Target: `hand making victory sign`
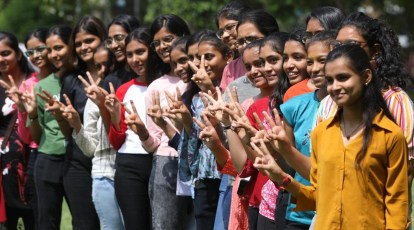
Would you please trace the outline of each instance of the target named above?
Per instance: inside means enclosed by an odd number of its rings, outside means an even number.
[[[65,100],[66,106],[64,105],[62,105],[60,109],[63,117],[68,123],[75,131],[77,133],[79,132],[82,126],[81,120],[80,119],[79,114],[74,108],[70,100],[65,93],[63,96]]]
[[[192,121],[192,116],[186,105],[183,102],[181,97],[181,93],[178,87],[176,87],[176,94],[175,96],[169,93],[170,92],[165,92],[166,97],[168,105],[168,108],[164,109],[163,111],[163,115],[167,117],[173,121],[174,125],[177,129],[177,130],[181,130],[181,127],[184,127],[187,133],[191,133]]]
[[[188,63],[195,74],[192,75],[194,76],[190,79],[194,81],[203,92],[208,92],[206,91],[210,90],[214,91],[214,87],[213,83],[210,78],[205,68],[205,59],[204,55],[201,56],[200,67],[197,67],[192,61],[188,61]]]
[[[144,123],[140,117],[134,104],[133,100],[130,100],[130,103],[132,111],[128,108],[126,104],[123,103],[122,105],[129,116],[126,117],[125,122],[133,132],[137,134],[142,141],[148,139],[149,135],[149,133]]]
[[[22,93],[20,92],[18,87],[15,82],[12,76],[10,75],[8,75],[9,83],[6,82],[2,80],[0,80],[0,86],[1,86],[6,89],[6,95],[16,104],[19,111],[24,111],[24,107],[21,100]]]
[[[115,91],[113,86],[112,83],[109,83],[110,91],[110,93],[103,91],[106,96],[105,95],[105,100],[104,104],[106,108],[110,114],[110,119],[113,126],[119,131],[120,131],[121,109],[120,108],[120,106],[121,106],[119,101],[115,94]]]
[[[98,86],[101,80],[100,77],[99,79],[98,77],[96,82],[90,73],[91,72],[86,72],[89,82],[87,81],[80,75],[78,77],[82,82],[85,86],[85,90],[87,97],[93,101],[97,106],[99,106],[103,104],[105,100],[105,94],[103,90],[103,89]]]

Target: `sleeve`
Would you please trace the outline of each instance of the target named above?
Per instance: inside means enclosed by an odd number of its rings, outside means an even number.
[[[386,193],[384,201],[386,209],[385,211],[386,229],[405,229],[407,221],[408,199],[409,193],[407,179],[408,175],[407,162],[407,146],[403,135],[399,136],[397,135],[392,137],[393,139],[386,142],[391,142],[390,146],[387,146],[388,156],[388,162],[386,162],[387,170],[386,189]]]
[[[250,159],[247,159],[244,166],[242,170],[239,174],[240,177],[242,178],[246,178],[254,175],[258,172],[256,168],[254,168],[253,163]]]
[[[316,210],[317,185],[317,138],[316,131],[317,133],[316,129],[315,131],[311,133],[311,141],[312,145],[311,158],[311,164],[310,181],[311,185],[310,186],[306,186],[302,184],[300,186],[299,192],[297,197],[296,199],[292,198],[292,203],[296,203],[296,207],[294,211]]]
[[[126,123],[125,122],[125,109],[121,105],[120,112],[120,132],[119,130],[118,132],[111,122],[110,129],[108,137],[109,135],[109,140],[110,144],[115,148],[113,149],[119,150],[125,141],[126,137],[126,132],[128,128]],[[117,90],[116,95],[117,97],[120,102],[123,102],[124,97],[126,91],[128,87],[127,86],[125,90],[122,86]]]
[[[220,173],[230,175],[234,177],[237,175],[237,172],[231,160],[231,158],[229,154],[226,162],[223,167],[219,167],[221,166],[216,162],[217,168]]]
[[[99,117],[100,118],[99,110],[96,106],[96,110],[91,107],[90,102],[87,102],[84,113],[84,124],[78,134],[73,133],[72,135],[76,143],[85,155],[89,157],[93,157],[98,145],[99,141],[99,134],[97,126]]]
[[[388,107],[392,114],[397,125],[400,126],[402,130],[408,145],[408,155],[410,159],[414,159],[414,109],[413,102],[405,92],[401,91],[399,93],[395,93],[389,97],[387,101]]]
[[[146,119],[146,127],[149,133],[149,135],[148,139],[142,142],[142,145],[145,150],[152,153],[156,151],[159,146],[161,142],[161,138],[163,133],[163,130],[155,124],[150,116],[146,115],[146,117],[142,119]],[[148,90],[147,89],[145,100],[145,106],[146,112],[153,104],[151,99],[153,90],[152,89]]]
[[[179,132],[176,132],[176,133],[173,138],[168,141],[168,146],[169,146],[177,150],[178,150],[179,144],[180,144],[181,136]]]

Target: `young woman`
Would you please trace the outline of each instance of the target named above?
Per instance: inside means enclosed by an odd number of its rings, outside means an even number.
[[[403,90],[406,86],[406,82],[410,77],[400,59],[400,46],[395,32],[380,20],[373,19],[362,13],[357,12],[349,15],[340,26],[336,39],[335,45],[350,43],[359,44],[369,56],[372,68],[376,75],[379,79],[383,96],[395,121],[402,129],[408,145],[409,165],[409,176],[408,180],[410,190],[414,172],[414,147],[414,114],[414,105],[408,94]],[[318,119],[323,120],[328,118],[336,112],[337,107],[332,98],[329,97],[321,102],[321,106],[318,113]]]
[[[125,53],[125,39],[127,35],[140,26],[138,19],[131,15],[121,14],[116,16],[108,26],[108,32],[107,37],[104,42],[105,46],[112,52],[115,57],[116,61],[114,69],[114,72],[106,76],[102,84],[105,90],[109,91],[109,82],[111,82],[116,90],[121,85],[127,82],[132,79],[133,75],[131,71],[127,71],[127,63]],[[109,118],[107,121],[103,120],[109,124]]]
[[[109,134],[109,141],[117,151],[115,179],[115,193],[124,219],[125,229],[151,229],[151,214],[149,194],[149,183],[152,166],[152,155],[143,147],[143,143],[151,137],[146,127],[146,115],[145,100],[148,83],[149,84],[160,76],[161,63],[155,52],[150,47],[152,37],[148,29],[144,28],[140,28],[135,30],[128,35],[125,41],[127,62],[132,71],[134,72],[135,78],[124,84],[119,87],[115,94],[113,87],[111,87],[111,93],[105,98],[105,105],[110,113],[111,117],[111,124]]]
[[[219,188],[221,176],[217,169],[214,156],[208,148],[198,137],[201,129],[194,123],[187,143],[187,141],[181,143],[180,154],[188,156],[187,161],[189,163],[190,173],[188,176],[195,184],[195,189],[194,204],[197,229],[210,229],[214,224],[219,194]],[[191,108],[191,113],[199,120],[204,107],[198,92],[203,91],[214,90],[221,78],[226,63],[232,59],[232,51],[220,40],[216,36],[206,35],[201,40],[198,47],[198,56],[201,56],[200,68],[196,67],[194,63],[190,62],[191,67],[196,74],[193,77],[186,96],[186,105]]]
[[[408,194],[407,173],[407,145],[401,130],[394,122],[381,93],[378,80],[371,68],[369,58],[363,49],[357,45],[348,44],[336,48],[328,55],[325,67],[325,73],[328,86],[328,92],[340,107],[335,116],[319,124],[311,134],[312,147],[310,180],[312,185],[306,186],[293,179],[279,168],[262,141],[259,149],[253,142],[254,149],[261,153],[262,157],[256,159],[255,166],[266,173],[273,181],[284,186],[297,200],[297,209],[302,210],[316,209],[317,213],[315,229],[340,229],[363,228],[367,227],[381,229],[405,229],[407,222]],[[280,135],[272,130],[269,136],[276,139]],[[340,208],[342,212],[331,212]],[[281,121],[277,118],[276,123]]]
[[[33,229],[35,222],[33,213],[27,199],[24,189],[26,185],[25,180],[28,155],[28,150],[19,135],[17,126],[18,122],[18,113],[23,113],[25,109],[19,98],[18,89],[23,81],[33,76],[33,72],[27,60],[19,48],[19,44],[17,39],[14,35],[7,32],[0,32],[0,83],[2,87],[0,89],[0,105],[1,109],[0,118],[0,134],[1,144],[0,148],[1,154],[1,168],[2,172],[1,179],[1,192],[2,202],[0,206],[0,222],[5,222],[7,214],[7,220],[6,224],[8,229],[17,229],[18,218],[22,218],[26,229]],[[19,122],[25,122],[25,119]]]
[[[218,29],[216,33],[217,37],[221,39],[224,43],[228,45],[233,52],[235,59],[233,60],[225,67],[220,85],[220,87],[224,90],[230,82],[246,74],[246,70],[244,67],[243,62],[239,56],[239,51],[237,45],[237,31],[236,29],[239,22],[240,17],[249,10],[250,10],[248,6],[239,1],[232,1],[224,6],[217,14],[216,22]]]
[[[176,15],[170,14],[166,14],[160,16],[155,19],[150,28],[151,33],[153,36],[152,47],[164,64],[163,67],[163,75],[154,81],[148,86],[146,100],[146,108],[148,109],[147,126],[150,137],[143,144],[144,148],[149,152],[153,153],[153,165],[150,180],[150,195],[152,214],[152,229],[178,229],[183,227],[187,210],[182,207],[187,207],[189,202],[188,198],[182,197],[176,195],[178,165],[178,154],[176,150],[168,145],[168,135],[152,120],[156,117],[150,115],[161,112],[161,108],[168,106],[165,93],[176,93],[176,86],[182,92],[186,92],[187,84],[174,74],[171,64],[171,45],[177,38],[189,35],[190,31],[185,21]],[[154,106],[154,102],[153,98],[156,93],[161,104]],[[171,176],[165,177],[162,172],[168,172]],[[155,118],[160,122],[164,122],[163,118]],[[168,125],[173,126],[170,122]]]
[[[284,57],[283,67],[286,74],[288,76],[289,82],[292,85],[285,94],[283,100],[285,102],[291,98],[297,95],[314,91],[316,89],[310,80],[309,76],[306,69],[307,65],[306,59],[307,57],[306,48],[303,39],[304,31],[298,30],[291,34],[288,40],[285,45],[283,59]]]
[[[56,72],[41,80],[36,86],[34,90],[37,94],[36,96],[30,92],[25,94],[25,105],[30,121],[31,134],[34,140],[38,140],[38,155],[35,163],[34,172],[35,183],[38,201],[39,223],[39,229],[60,229],[60,224],[63,196],[65,196],[65,191],[63,181],[63,177],[65,165],[65,138],[58,123],[63,121],[61,116],[56,109],[60,95],[61,85],[62,79],[73,71],[73,59],[70,51],[69,44],[70,36],[72,29],[66,26],[53,26],[49,31],[46,40],[46,44],[48,52],[48,58],[56,69]]]
[[[77,145],[72,136],[73,130],[67,122],[62,122],[63,125],[67,125],[68,129],[61,130],[67,137],[68,141],[66,158],[69,163],[64,176],[65,191],[68,199],[71,204],[72,219],[75,229],[78,225],[79,228],[92,229],[99,229],[99,219],[92,201],[92,179],[91,175],[92,165],[92,159],[84,155],[82,151]],[[95,65],[94,60],[94,55],[97,48],[104,40],[106,36],[106,30],[102,22],[97,18],[93,16],[84,16],[75,26],[71,35],[71,47],[77,58],[77,72],[86,78],[86,72],[89,72],[95,82],[98,77],[98,70]],[[84,89],[84,85],[78,77],[69,76],[63,79],[60,102],[65,103],[64,93],[68,97],[73,107],[79,114],[82,124],[83,121],[85,105],[88,98]]]
[[[104,101],[95,94],[94,89],[98,88],[92,76],[88,74],[89,82],[81,77],[79,77],[86,87],[86,93],[88,97],[84,110],[83,125],[79,115],[72,105],[68,97],[64,95],[67,106],[62,108],[64,117],[73,129],[72,137],[77,145],[85,156],[92,157],[92,199],[99,218],[102,229],[124,229],[121,213],[115,195],[114,184],[115,162],[115,156],[116,152],[110,144],[108,140],[108,136],[106,131],[102,122],[102,118],[99,107],[103,105]],[[105,70],[111,68],[110,54],[109,50],[100,45],[94,55],[94,60],[95,66],[102,65],[98,72],[99,81],[105,75]]]
[[[344,18],[345,18],[345,14],[339,9],[334,7],[328,6],[322,6],[312,10],[309,15],[306,19],[306,29],[305,40],[310,38],[321,31],[332,30],[336,31],[338,27],[341,23]]]

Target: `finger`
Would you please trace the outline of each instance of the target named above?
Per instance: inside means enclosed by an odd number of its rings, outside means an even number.
[[[206,114],[202,114],[201,116],[202,116],[203,121],[206,126],[211,126],[212,128],[212,125]]]
[[[264,156],[268,155],[272,155],[271,154],[267,148],[265,144],[263,139],[260,139],[259,142],[260,142],[260,146],[259,147]]]
[[[282,125],[282,121],[280,115],[277,110],[278,109],[273,109],[274,116],[276,126],[277,125]]]
[[[65,100],[67,106],[71,106],[72,105],[70,100],[66,94],[63,94],[63,96]]]
[[[134,100],[130,100],[131,107],[134,113],[138,115],[138,113],[133,101]]]
[[[13,78],[11,75],[8,75],[8,77],[12,87],[16,87],[17,89],[17,87]]]
[[[156,91],[155,92],[155,105],[161,106],[160,105],[160,95],[158,90]]]
[[[217,85],[216,88],[217,99],[219,99],[216,101],[222,102],[223,100],[221,91],[219,87]]]
[[[209,100],[212,104],[213,103],[217,101],[211,96],[213,95],[210,95],[211,93],[210,89],[209,92],[208,90],[209,94],[207,94],[203,92],[200,93],[201,95],[208,99],[208,102]]]
[[[192,71],[196,73],[199,69],[198,68],[192,61],[189,61],[187,62],[192,70]]]
[[[107,91],[103,88],[102,87],[98,87],[98,88],[105,96],[109,95],[108,91]]]
[[[235,85],[233,88],[232,95],[232,97],[233,101],[239,103],[239,100],[237,88]]]
[[[0,84],[3,88],[8,89],[12,88],[5,82],[6,81],[1,80],[0,79]]]
[[[176,88],[176,100],[178,101],[182,101],[182,95],[180,90],[178,86]]]
[[[50,93],[45,90],[42,90],[43,94],[48,98],[48,100],[53,98],[53,97]]]
[[[173,103],[175,99],[174,98],[168,91],[164,91],[165,97],[166,95],[167,102],[169,107],[173,107]]]
[[[267,112],[268,111],[263,111],[262,113],[264,116],[266,120],[271,127],[275,127],[276,125],[272,118]]]
[[[205,96],[204,98],[201,94],[200,96],[201,100],[205,108],[209,107],[208,106],[208,102]]]
[[[80,75],[78,75],[78,79],[87,87],[90,87],[90,84]]]
[[[48,101],[50,99],[48,97],[40,93],[36,93],[39,97],[45,101]]]
[[[97,84],[94,80],[94,79],[89,71],[87,71],[86,74],[90,83],[92,84],[90,85],[97,85]]]
[[[113,84],[110,82],[109,84],[110,90],[110,94],[115,94],[115,92]]]
[[[254,149],[255,152],[261,156],[265,155],[263,154],[261,149],[259,149],[259,148],[254,142],[250,142],[250,146]]]
[[[131,110],[127,107],[126,103],[121,103],[121,104],[124,108],[124,109],[127,113],[127,114],[131,115],[132,114]]]
[[[193,116],[193,120],[202,130],[205,129],[206,126],[200,121],[196,118],[194,117]]]
[[[200,69],[206,70],[205,69],[205,56],[204,53],[201,57],[200,65]]]
[[[260,119],[256,112],[255,113],[254,111],[253,116],[258,126],[259,130],[265,130],[265,128],[262,121]]]

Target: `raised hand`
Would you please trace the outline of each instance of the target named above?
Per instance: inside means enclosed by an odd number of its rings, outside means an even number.
[[[198,85],[203,92],[207,92],[207,90],[212,89],[214,89],[214,87],[213,83],[208,75],[208,74],[205,68],[205,58],[203,54],[201,57],[200,65],[199,69],[192,61],[188,61],[188,63],[195,74],[192,75],[194,76],[190,79],[192,80]]]
[[[67,121],[70,126],[75,129],[76,132],[79,132],[80,128],[81,130],[82,124],[79,115],[80,114],[76,111],[71,103],[70,99],[68,98],[66,94],[63,95],[66,105],[61,106],[60,110],[61,110],[63,118]]]
[[[25,109],[29,116],[29,118],[33,118],[37,116],[37,105],[36,98],[34,93],[34,89],[32,85],[28,88],[27,83],[23,81],[24,92],[23,93],[21,97],[21,100]]]
[[[9,83],[10,81],[9,85],[6,81],[0,80],[0,86],[1,86],[6,89],[6,95],[18,106],[19,110],[20,111],[24,110],[24,107],[21,101],[21,98],[22,94],[19,90],[19,89],[11,75],[8,75]]]
[[[223,120],[223,109],[226,105],[226,104],[223,100],[223,98],[220,90],[219,87],[216,87],[215,89],[215,93],[213,94],[209,89],[208,93],[200,92],[200,96],[206,98],[208,101],[208,106],[206,106],[206,111],[208,108],[208,110],[218,121],[222,122]],[[226,120],[227,123],[231,123],[230,122]],[[214,96],[216,96],[217,99],[216,100]]]
[[[158,91],[154,91],[152,94],[152,106],[150,106],[147,110],[147,115],[151,117],[151,118],[155,124],[161,127],[165,127],[167,124],[163,117],[162,110],[160,104],[160,95]]]
[[[255,158],[255,160],[253,166],[256,168],[261,172],[265,174],[273,181],[275,181],[279,183],[281,182],[280,178],[283,178],[284,173],[277,163],[263,141],[264,140],[260,140],[258,144],[256,144],[253,142],[250,144],[254,150],[259,156]]]
[[[63,119],[62,114],[60,110],[60,107],[64,105],[63,104],[52,96],[50,93],[43,89],[41,93],[37,93],[38,96],[46,102],[45,105],[45,111],[47,111],[51,113],[55,118],[58,121]]]
[[[84,90],[85,90],[87,97],[91,99],[95,104],[99,106],[103,104],[105,100],[105,94],[103,90],[98,86],[101,79],[99,77],[97,81],[94,80],[90,73],[91,72],[86,72],[89,82],[87,81],[80,75],[78,77],[85,86]]]
[[[130,101],[132,112],[123,102],[123,106],[128,115],[125,120],[125,122],[133,132],[137,134],[140,138],[141,140],[145,140],[148,138],[149,134],[146,128],[144,123],[140,117],[134,104],[133,100],[130,100]]]
[[[271,128],[267,130],[267,134],[266,137],[270,142],[273,148],[278,152],[285,152],[288,148],[292,147],[288,136],[285,130],[283,123],[280,118],[278,111],[274,108],[273,111],[275,118],[273,121],[272,117],[265,111],[263,111],[263,114],[267,123],[270,127]]]
[[[206,114],[202,114],[201,117],[203,121],[198,120],[197,118],[193,117],[193,121],[201,128],[201,132],[200,133],[199,138],[202,139],[208,148],[213,149],[222,143],[214,127],[211,123]]]
[[[187,124],[187,126],[191,127],[192,116],[186,105],[183,102],[181,98],[181,93],[178,87],[176,87],[176,94],[175,96],[166,91],[165,92],[166,97],[168,105],[167,109],[163,110],[163,115],[169,118],[174,122],[174,126],[178,128],[184,126],[184,128]]]

